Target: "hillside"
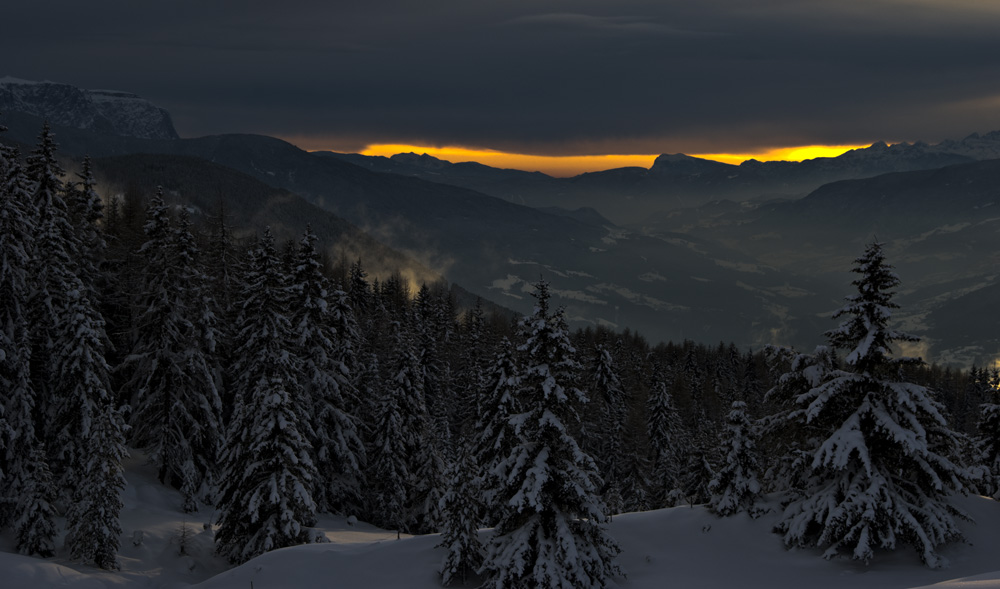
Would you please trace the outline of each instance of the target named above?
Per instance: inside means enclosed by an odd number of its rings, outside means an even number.
[[[872,178],[848,180],[826,184],[799,200],[769,202],[755,205],[720,202],[650,218],[638,231],[651,235],[681,233],[737,249],[765,264],[785,271],[835,283],[848,283],[847,268],[866,242],[875,237],[886,244],[886,252],[903,281],[900,313],[907,330],[925,338],[927,345],[920,353],[940,361],[962,365],[989,364],[1000,354],[996,336],[998,321],[984,310],[997,278],[1000,246],[1000,200],[1000,160],[989,160],[940,168],[887,174]]]
[[[335,261],[342,255],[352,262],[360,257],[367,268],[376,275],[388,275],[398,270],[415,282],[433,282],[441,276],[413,259],[385,245],[352,224],[286,190],[274,188],[231,168],[195,157],[154,154],[130,155],[95,159],[95,169],[102,193],[113,194],[133,190],[147,196],[153,194],[158,186],[162,186],[168,201],[193,207],[196,216],[207,222],[209,217],[217,215],[221,204],[225,208],[226,223],[244,235],[259,232],[269,226],[278,241],[297,240],[308,224],[317,235],[320,247]]]
[[[122,572],[109,572],[71,563],[61,551],[51,560],[14,554],[10,531],[0,535],[0,564],[6,589],[33,589],[39,587],[64,587],[68,589],[133,588],[271,589],[275,588],[316,589],[335,586],[341,589],[439,589],[437,568],[444,554],[437,534],[396,539],[396,534],[360,522],[351,526],[343,516],[321,516],[319,526],[331,543],[279,549],[233,569],[213,555],[212,530],[202,525],[213,517],[210,506],[193,515],[180,512],[181,494],[156,482],[156,473],[135,450],[126,464],[125,508],[122,513]],[[881,554],[868,566],[844,559],[825,561],[816,550],[784,550],[779,537],[769,531],[775,518],[773,512],[753,521],[744,515],[721,520],[698,505],[615,516],[608,529],[622,547],[620,562],[628,578],[615,580],[620,589],[661,589],[666,586],[711,589],[838,589],[849,585],[854,589],[898,589],[933,585],[937,589],[1000,589],[1000,573],[996,559],[1000,541],[994,531],[1000,526],[1000,504],[988,498],[971,497],[957,500],[977,523],[963,525],[969,543],[945,549],[952,565],[944,570],[927,570],[910,549]],[[181,552],[181,535],[186,528],[188,534]],[[485,540],[490,530],[479,532]],[[476,587],[472,580],[463,587]]]
[[[281,225],[313,217],[318,209],[285,210],[295,194],[362,230],[372,238],[328,243],[351,258],[360,257],[373,266],[382,265],[377,240],[423,267],[417,276],[439,275],[468,289],[469,298],[491,299],[522,313],[531,311],[530,284],[541,275],[552,282],[555,304],[563,306],[573,327],[603,326],[638,331],[654,341],[732,341],[742,347],[774,343],[807,349],[818,343],[829,325],[824,315],[839,306],[850,279],[846,270],[865,242],[878,235],[903,279],[902,316],[909,330],[928,338],[918,353],[931,360],[966,366],[991,362],[1000,351],[988,329],[961,330],[959,326],[980,321],[963,316],[959,298],[993,281],[997,233],[990,213],[1000,176],[991,160],[829,183],[796,201],[719,201],[693,208],[675,208],[689,201],[660,195],[648,201],[619,190],[646,190],[653,176],[676,187],[695,182],[717,197],[753,175],[775,179],[853,176],[986,157],[997,151],[998,132],[937,144],[876,145],[839,156],[801,162],[750,162],[733,166],[677,154],[661,156],[650,170],[626,168],[562,179],[470,163],[457,165],[413,153],[381,159],[306,152],[276,138],[253,135],[221,135],[192,139],[148,140],[56,125],[57,140],[65,154],[105,156],[144,153],[145,186],[174,185],[182,178],[205,176],[181,168],[200,160],[231,169],[284,193],[272,199],[257,199],[246,226],[275,225],[282,239]],[[449,183],[459,184],[533,182],[561,205],[557,208],[529,207],[481,192]],[[4,113],[11,130],[5,138],[30,145],[42,122],[32,114]],[[184,196],[199,199],[203,210],[215,208],[223,182],[206,178]],[[579,206],[572,185],[598,187],[594,209]],[[641,223],[614,226],[620,211],[642,210]],[[321,235],[355,235],[337,227],[315,228]],[[154,162],[153,154],[169,154],[169,174]]]
[[[393,174],[377,173],[334,158],[310,154],[276,138],[252,135],[227,135],[169,141],[145,141],[101,136],[88,139],[75,129],[53,128],[63,150],[63,132],[69,136],[68,153],[115,154],[126,148],[145,154],[165,153],[200,158],[238,171],[268,185],[290,191],[331,212],[474,294],[522,313],[531,312],[530,284],[540,276],[552,281],[555,303],[564,307],[573,327],[601,326],[639,331],[653,340],[735,341],[740,347],[778,342],[810,346],[825,327],[814,316],[838,304],[830,286],[762,265],[736,248],[676,234],[650,236],[601,224],[599,214],[553,214],[466,189]],[[25,138],[11,124],[11,139]],[[205,195],[214,201],[215,185]]]
[[[745,161],[737,166],[680,154],[661,154],[650,168],[632,167],[591,172],[568,178],[553,178],[542,174],[492,168],[472,162],[451,163],[427,155],[397,154],[390,158],[326,152],[323,156],[342,159],[374,171],[399,174],[472,189],[518,203],[537,207],[592,208],[619,224],[642,223],[650,215],[672,209],[698,206],[717,199],[756,200],[780,196],[788,198],[801,197],[824,184],[846,179],[868,178],[887,173],[930,169],[1000,157],[1000,131],[932,144],[922,142],[888,145],[881,142],[837,156],[796,161]]]

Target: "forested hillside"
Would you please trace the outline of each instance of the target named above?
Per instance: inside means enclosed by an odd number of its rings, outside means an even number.
[[[620,572],[614,560],[621,549],[605,528],[612,514],[703,502],[719,516],[756,512],[760,496],[772,492],[784,498],[779,528],[788,546],[817,546],[867,562],[882,550],[911,545],[929,566],[939,565],[938,547],[961,538],[950,496],[962,492],[998,493],[1000,422],[997,370],[948,371],[894,355],[894,343],[913,339],[889,326],[898,280],[876,242],[856,261],[854,290],[823,346],[808,355],[788,349],[742,350],[724,343],[649,343],[636,332],[595,329],[570,332],[543,276],[534,286],[535,311],[514,321],[476,306],[460,307],[444,282],[412,285],[399,275],[369,281],[364,258],[330,261],[319,253],[315,228],[282,243],[268,230],[242,241],[224,214],[209,215],[197,226],[186,208],[167,206],[162,191],[140,184],[126,201],[98,194],[90,160],[71,178],[58,164],[53,136],[45,129],[27,157],[0,147],[0,526],[14,530],[20,552],[46,557],[55,553],[56,515],[66,517],[66,546],[73,559],[107,569],[119,567],[122,462],[131,446],[147,453],[162,483],[180,490],[186,512],[216,507],[215,550],[233,563],[242,563],[272,549],[324,539],[312,529],[319,513],[338,513],[411,534],[441,532],[448,551],[443,580],[481,573],[495,588],[530,583],[546,586],[599,587]],[[478,527],[496,527],[488,546],[478,545]]]

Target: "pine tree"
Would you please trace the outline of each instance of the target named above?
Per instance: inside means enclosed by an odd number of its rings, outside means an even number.
[[[216,465],[218,441],[221,437],[221,401],[216,385],[213,355],[215,338],[214,317],[210,309],[207,279],[197,265],[197,251],[186,212],[177,227],[172,227],[167,208],[159,191],[149,203],[145,228],[147,239],[138,252],[147,260],[143,268],[141,297],[137,304],[134,348],[125,365],[132,373],[127,385],[132,399],[132,443],[149,452],[150,458],[158,467],[159,480],[183,490],[185,512],[197,511],[196,497],[210,482]]]
[[[836,365],[835,352],[826,346],[819,346],[810,354],[798,353],[791,349],[769,345],[765,350],[771,370],[776,371],[775,384],[765,395],[766,402],[773,412],[759,421],[761,436],[768,446],[768,459],[763,478],[771,490],[780,491],[790,498],[803,496],[810,476],[813,450],[823,442],[824,434],[816,424],[807,423],[802,419],[797,399],[826,380]]]
[[[451,368],[447,353],[452,343],[454,317],[446,292],[436,285],[433,291],[426,284],[421,286],[413,304],[413,319],[412,323],[423,380],[423,390],[434,438],[442,445],[449,445],[456,432],[453,427],[458,421],[457,413],[460,403],[454,398],[451,384]]]
[[[308,404],[308,417],[312,422],[310,443],[313,460],[321,477],[315,482],[314,497],[322,510],[344,511],[359,504],[361,471],[365,456],[356,421],[348,411],[348,399],[353,396],[349,364],[353,360],[352,339],[356,337],[353,315],[342,291],[334,291],[320,270],[319,256],[315,248],[316,237],[308,227],[298,249],[293,280],[292,326],[296,336],[296,351],[303,361],[304,383]]]
[[[25,555],[37,554],[46,558],[54,555],[56,530],[54,523],[56,512],[54,504],[56,500],[56,490],[52,475],[48,468],[43,446],[39,445],[32,448],[30,457],[21,468],[19,490],[18,517],[15,525],[18,551]]]
[[[423,431],[423,438],[415,458],[416,469],[412,478],[409,503],[410,520],[408,526],[411,532],[417,534],[433,533],[439,531],[443,520],[443,514],[441,510],[441,500],[446,491],[445,465],[441,453],[442,444],[437,437],[434,429],[429,427]]]
[[[372,487],[371,492],[371,517],[376,524],[389,529],[401,530],[404,526],[408,484],[410,477],[406,460],[408,432],[403,431],[403,422],[397,388],[390,386],[384,389],[375,416],[374,438],[370,454],[371,460]]]
[[[232,407],[232,375],[234,336],[232,330],[236,322],[238,314],[236,303],[241,266],[233,241],[231,228],[227,223],[227,216],[224,199],[219,199],[217,215],[210,216],[210,225],[208,242],[205,252],[205,269],[209,282],[209,299],[212,303],[211,310],[214,316],[216,325],[214,347],[214,354],[217,364],[215,378],[225,413]]]
[[[103,234],[106,246],[101,267],[103,271],[99,286],[101,290],[102,310],[107,323],[107,330],[112,342],[108,359],[110,364],[116,367],[115,380],[116,390],[121,391],[128,376],[127,371],[117,369],[125,364],[125,360],[133,349],[137,307],[136,295],[141,292],[142,276],[144,261],[137,251],[145,240],[143,229],[146,205],[143,198],[137,189],[129,189],[123,194],[115,195],[109,201],[103,225]]]
[[[405,507],[404,527],[414,533],[428,533],[436,530],[440,522],[439,500],[443,490],[443,467],[438,439],[430,421],[423,387],[425,382],[423,370],[411,336],[401,324],[393,323],[393,359],[390,366],[390,380],[386,385],[399,407],[400,422],[404,451],[403,456],[409,477],[406,483],[407,497]]]
[[[36,271],[32,296],[29,300],[29,315],[34,331],[32,351],[32,382],[41,405],[35,412],[44,416],[44,431],[37,433],[52,454],[49,464],[63,489],[77,489],[80,482],[81,468],[88,454],[87,444],[96,410],[110,400],[110,384],[105,353],[110,345],[98,306],[82,277],[81,267],[73,255],[84,246],[71,221],[69,209],[63,197],[64,187],[60,178],[64,173],[55,158],[55,143],[46,124],[39,138],[39,144],[28,160],[27,172],[36,214],[35,223],[37,230],[32,264]]]
[[[484,550],[478,535],[480,507],[475,484],[477,465],[474,461],[474,454],[467,446],[463,445],[457,458],[453,461],[445,474],[448,483],[447,490],[441,499],[440,509],[443,515],[441,542],[436,546],[445,548],[447,552],[440,569],[443,585],[447,586],[456,580],[465,583],[470,575],[474,574],[482,564],[484,556]]]
[[[116,553],[119,547],[120,524],[118,520],[122,504],[120,494],[125,485],[121,462],[128,455],[123,441],[127,428],[120,413],[114,409],[108,367],[103,355],[107,344],[103,320],[83,294],[83,285],[77,281],[74,288],[66,293],[66,304],[55,323],[63,327],[66,336],[56,340],[56,345],[52,351],[53,365],[60,367],[56,374],[55,385],[60,395],[52,406],[52,438],[62,451],[55,454],[63,468],[63,477],[67,488],[72,489],[70,497],[72,506],[67,515],[67,546],[72,558],[110,570],[119,569]]]
[[[105,568],[117,568],[119,493],[124,484],[121,474],[121,460],[126,454],[122,439],[124,427],[119,414],[113,408],[108,365],[104,355],[110,344],[105,331],[105,324],[93,295],[86,264],[81,265],[73,256],[86,246],[85,224],[73,225],[60,178],[64,173],[55,160],[55,143],[46,124],[28,163],[28,175],[36,216],[34,220],[37,232],[32,262],[36,270],[34,292],[29,302],[30,315],[35,334],[32,349],[32,383],[40,399],[46,403],[34,411],[44,417],[43,441],[52,454],[48,464],[73,505],[67,514],[67,546],[72,557]]]
[[[733,401],[727,420],[728,425],[726,435],[729,447],[725,462],[708,485],[708,489],[712,494],[709,504],[709,509],[723,517],[746,511],[754,518],[759,514],[755,506],[762,490],[758,479],[759,466],[757,457],[756,434],[754,427],[746,413],[746,403],[742,401]]]
[[[186,431],[186,444],[190,451],[190,459],[186,461],[180,489],[187,498],[198,495],[210,501],[218,466],[219,455],[225,434],[222,413],[223,358],[220,343],[224,338],[222,331],[223,322],[217,314],[219,307],[214,297],[211,281],[204,268],[188,211],[182,208],[178,216],[176,227],[172,233],[171,246],[177,258],[179,284],[183,287],[178,299],[190,326],[188,334],[190,345],[182,355],[188,372],[186,386],[180,402],[188,406],[180,413],[181,428]]]
[[[653,382],[647,404],[647,428],[651,453],[652,479],[652,502],[655,507],[669,507],[675,505],[679,498],[680,478],[682,466],[682,448],[688,446],[682,424],[669,389],[669,385],[662,370],[656,370],[654,374]]]
[[[27,316],[32,329],[32,346],[30,352],[32,386],[40,405],[36,410],[47,417],[44,421],[45,429],[35,433],[41,438],[49,441],[49,451],[60,449],[64,458],[55,465],[61,483],[70,486],[72,481],[62,480],[63,464],[73,464],[82,453],[77,451],[77,438],[66,440],[70,446],[65,448],[55,439],[53,406],[57,404],[61,395],[56,384],[59,372],[58,360],[53,358],[54,350],[60,337],[65,335],[64,326],[59,325],[55,318],[63,314],[66,304],[65,295],[77,281],[71,256],[73,231],[69,222],[66,204],[62,197],[63,185],[60,179],[65,173],[56,160],[54,139],[46,123],[39,137],[38,145],[27,160],[26,176],[32,217],[29,221],[35,232],[30,263],[36,270],[30,296],[27,302]]]
[[[979,379],[990,390],[987,402],[982,404],[980,410],[980,417],[978,425],[979,435],[978,443],[979,459],[985,470],[984,482],[985,486],[984,493],[995,498],[1000,498],[1000,393],[994,384],[990,382],[985,369]]]
[[[501,497],[505,481],[501,465],[512,453],[519,443],[515,428],[511,423],[511,418],[520,412],[517,400],[520,378],[515,356],[516,351],[506,336],[500,344],[494,364],[486,380],[481,413],[474,429],[478,436],[475,452],[477,462],[481,467],[481,475],[476,483],[483,499],[485,522],[491,525],[498,521],[502,512]]]
[[[87,440],[87,457],[81,473],[80,484],[67,515],[67,528],[66,545],[71,558],[108,570],[120,570],[120,565],[117,555],[122,531],[119,518],[123,503],[121,496],[126,484],[121,463],[128,455],[124,443],[126,426],[120,412],[112,407],[109,398],[95,408],[92,423],[92,431]]]
[[[625,435],[625,424],[627,417],[628,396],[623,389],[611,355],[604,345],[596,345],[590,378],[591,392],[588,413],[594,416],[596,412],[594,437],[595,443],[594,454],[605,485],[604,493],[606,502],[612,513],[620,512],[622,508],[621,486],[625,477],[622,447]]]
[[[6,526],[14,515],[18,497],[22,497],[21,483],[31,462],[30,457],[37,443],[34,422],[35,392],[31,379],[31,328],[29,308],[33,221],[26,179],[15,150],[0,144],[0,391],[4,391],[0,399],[0,528]]]
[[[347,293],[350,307],[353,309],[359,321],[367,320],[372,310],[371,308],[373,303],[371,288],[366,279],[367,274],[365,273],[360,259],[350,265],[347,288]]]
[[[569,340],[561,310],[550,315],[548,285],[543,280],[536,285],[537,305],[532,316],[525,318],[521,325],[527,341],[518,348],[526,360],[519,395],[524,412],[512,418],[518,437],[518,444],[500,466],[507,482],[500,498],[506,507],[489,546],[483,569],[489,574],[486,586],[495,588],[538,587],[569,589],[604,587],[611,576],[620,572],[613,560],[620,550],[604,529],[606,509],[597,493],[600,482],[593,460],[581,450],[569,432],[578,424],[577,407],[587,402],[584,393],[571,385],[581,369]]]
[[[847,297],[848,304],[833,316],[846,318],[839,327],[826,333],[831,346],[846,352],[843,369],[830,370],[821,383],[795,399],[800,407],[795,416],[826,434],[812,451],[811,475],[804,495],[789,503],[778,526],[787,545],[827,547],[826,558],[844,552],[867,563],[878,548],[893,549],[900,543],[913,545],[927,566],[938,567],[944,562],[936,550],[941,544],[963,538],[955,520],[960,512],[947,502],[950,494],[963,491],[968,472],[951,460],[957,440],[928,389],[901,379],[902,367],[919,363],[915,358],[891,358],[892,343],[916,339],[887,327],[896,304],[891,300],[900,281],[885,260],[880,243],[873,242],[855,264],[857,294]]]
[[[475,306],[463,315],[460,333],[459,371],[455,380],[457,429],[461,434],[469,434],[475,427],[476,421],[481,414],[484,400],[483,395],[489,360],[491,356],[491,347],[488,341],[481,300],[477,298]]]
[[[78,273],[87,290],[87,297],[96,304],[99,300],[99,294],[103,286],[98,284],[103,278],[100,266],[105,254],[106,244],[98,223],[104,218],[102,201],[96,190],[96,181],[90,156],[84,158],[81,172],[77,174],[79,181],[65,184],[65,199],[68,209],[70,223],[74,228],[77,246],[74,256],[78,269]]]
[[[690,506],[705,504],[711,500],[711,493],[709,489],[709,485],[716,475],[710,457],[710,450],[708,444],[709,436],[695,436],[692,440],[692,444],[686,455],[682,474],[679,479],[679,486],[682,496]]]
[[[242,294],[242,308],[238,324],[238,337],[241,344],[237,352],[236,403],[222,454],[223,474],[218,496],[219,526],[216,536],[217,552],[233,563],[241,563],[267,551],[312,540],[308,527],[314,525],[316,507],[310,492],[316,476],[306,437],[300,430],[303,396],[300,384],[301,362],[293,353],[293,340],[288,315],[289,294],[270,232],[266,230],[257,246],[252,250],[249,270]]]

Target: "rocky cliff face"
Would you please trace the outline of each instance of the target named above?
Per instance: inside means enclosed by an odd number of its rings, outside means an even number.
[[[107,90],[85,90],[66,84],[27,81],[9,77],[0,78],[0,113],[19,112],[29,114],[49,121],[54,124],[107,134],[148,139],[177,139],[178,135],[167,111],[134,94]]]

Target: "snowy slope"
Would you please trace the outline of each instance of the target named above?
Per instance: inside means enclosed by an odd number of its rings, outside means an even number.
[[[213,554],[211,534],[202,524],[213,516],[208,508],[193,516],[180,513],[181,494],[157,484],[154,472],[137,452],[128,463],[120,574],[69,563],[64,554],[48,560],[14,554],[11,533],[0,536],[0,588],[13,589],[42,587],[99,588],[174,588],[225,589],[324,588],[435,589],[440,587],[436,570],[444,552],[436,547],[438,535],[396,538],[396,534],[359,523],[350,526],[344,517],[326,516],[319,523],[332,543],[289,548],[268,553],[232,570]],[[873,589],[914,587],[1000,589],[1000,535],[1000,503],[980,497],[958,498],[959,505],[979,523],[965,526],[969,544],[950,546],[943,551],[951,560],[950,568],[934,571],[922,566],[913,552],[906,549],[880,556],[868,567],[848,560],[824,561],[816,550],[784,550],[779,537],[769,531],[776,517],[772,512],[754,521],[743,515],[721,520],[700,507],[686,507],[615,516],[609,530],[622,546],[620,561],[629,577],[615,581],[623,589],[676,587],[687,589],[754,588]],[[180,554],[180,536],[187,526],[186,556]]]

